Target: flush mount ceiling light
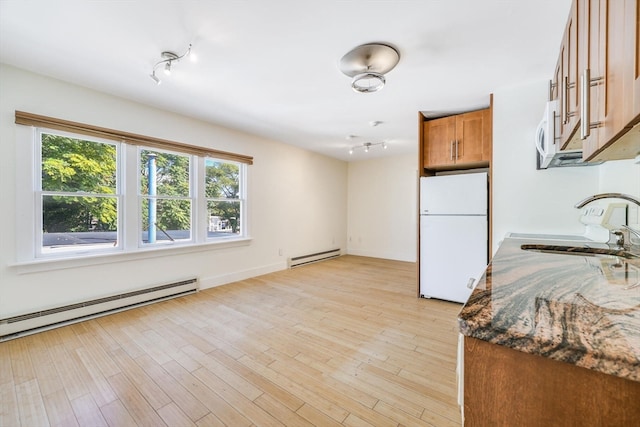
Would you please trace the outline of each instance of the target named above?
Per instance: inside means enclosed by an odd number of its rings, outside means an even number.
[[[173,62],[177,62],[183,58],[190,55],[192,46],[190,43],[189,46],[185,53],[181,55],[169,51],[165,51],[161,53],[161,60],[156,63],[153,67],[152,72],[150,75],[151,78],[158,86],[162,81],[157,77],[156,72],[157,68],[163,64],[164,64],[164,72],[167,76],[171,74],[171,69]]]
[[[377,143],[366,142],[360,145],[350,148],[349,153],[351,155],[353,154],[355,150],[359,149],[363,149],[366,153],[368,153],[372,147],[380,146],[384,149],[387,149],[387,145],[385,141]]]
[[[386,82],[384,74],[390,71],[396,66],[399,61],[399,54],[397,50],[389,45],[377,43],[363,44],[353,49],[342,57],[339,64],[341,71],[346,75],[352,77],[352,87],[356,92],[363,93],[370,93],[375,92],[383,88]]]

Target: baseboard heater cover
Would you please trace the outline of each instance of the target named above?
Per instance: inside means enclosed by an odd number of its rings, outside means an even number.
[[[196,277],[184,280],[96,299],[12,317],[0,319],[0,342],[85,320],[118,312],[164,300],[194,293],[198,291],[198,281]]]
[[[288,267],[292,268],[316,262],[322,261],[333,258],[339,257],[341,254],[341,250],[338,248],[316,253],[292,257],[288,259]]]

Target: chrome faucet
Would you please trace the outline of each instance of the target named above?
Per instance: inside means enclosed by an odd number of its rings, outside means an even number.
[[[628,224],[621,224],[622,229],[610,231],[611,238],[610,243],[615,243],[616,246],[620,248],[631,249],[631,246],[636,247],[636,246],[640,247],[640,244],[631,244],[632,238],[632,234],[640,240],[640,232],[629,227]],[[640,200],[633,196],[621,193],[602,193],[587,197],[587,198],[575,204],[575,208],[581,208],[593,201],[608,198],[616,198],[626,200],[640,206]]]
[[[579,209],[583,207],[587,204],[593,201],[606,198],[617,198],[626,200],[631,202],[639,206],[640,206],[640,200],[630,195],[625,194],[621,193],[603,193],[590,196],[579,202],[574,207]]]

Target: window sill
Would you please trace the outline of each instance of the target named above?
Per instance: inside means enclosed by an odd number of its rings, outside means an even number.
[[[248,237],[220,241],[210,242],[180,246],[163,246],[151,248],[140,249],[133,251],[94,254],[69,258],[43,258],[9,264],[18,274],[25,274],[81,267],[114,263],[125,261],[139,260],[163,257],[169,256],[175,254],[184,254],[214,250],[220,250],[250,245],[252,239]]]

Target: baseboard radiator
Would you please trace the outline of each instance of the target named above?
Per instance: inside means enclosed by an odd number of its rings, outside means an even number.
[[[138,307],[156,302],[190,294],[198,291],[198,282],[196,277],[185,280],[105,297],[64,306],[7,318],[0,319],[0,342],[89,319]]]
[[[333,258],[339,257],[341,255],[341,251],[339,248],[321,252],[293,257],[288,259],[288,267],[292,268],[316,262],[322,261]]]

